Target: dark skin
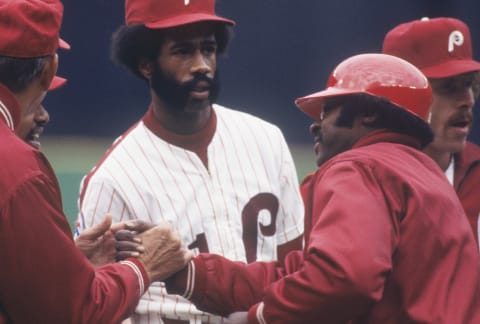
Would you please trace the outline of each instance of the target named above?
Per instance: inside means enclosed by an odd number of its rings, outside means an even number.
[[[352,128],[335,126],[336,120],[342,108],[341,105],[330,106],[330,107],[319,115],[319,119],[315,120],[311,125],[309,129],[314,139],[314,148],[317,165],[320,166],[327,161],[336,155],[351,149],[356,142],[363,137],[374,130],[370,125],[378,118],[376,114],[355,117]],[[248,324],[248,312],[234,312],[221,323],[225,324]]]
[[[311,125],[309,130],[314,138],[314,150],[316,157],[317,166],[320,166],[327,161],[336,155],[352,148],[353,145],[361,138],[373,130],[369,125],[376,120],[377,115],[360,116],[355,119],[352,128],[336,126],[336,120],[338,117],[342,108],[341,104],[340,105],[331,106],[323,111],[319,119],[315,120]]]
[[[161,72],[179,83],[191,81],[196,74],[201,74],[213,79],[217,65],[216,56],[217,45],[212,24],[208,23],[199,23],[177,28],[167,35],[162,44],[156,61],[141,60],[139,67],[139,71],[151,84],[154,66],[157,65]],[[189,94],[184,107],[170,107],[150,86],[154,114],[163,127],[179,134],[191,134],[197,132],[205,126],[210,117],[212,108],[209,98],[210,90],[205,83],[198,82]]]
[[[161,125],[167,129],[178,134],[193,134],[205,127],[212,113],[212,102],[211,95],[212,89],[206,81],[196,81],[183,99],[174,106],[163,98],[155,91],[154,80],[155,69],[158,69],[164,78],[167,78],[180,86],[193,80],[200,75],[213,80],[217,69],[217,43],[215,37],[215,25],[210,22],[203,22],[178,27],[171,30],[164,37],[157,56],[155,60],[141,59],[138,68],[140,72],[149,82],[154,114]],[[130,241],[135,237],[134,233],[141,233],[143,228],[148,225],[142,224],[137,228],[132,229],[133,235],[121,232],[117,235],[117,239],[124,241],[120,247],[124,256],[128,250],[135,251],[138,247],[138,243]],[[296,239],[277,247],[278,260],[282,260],[289,251],[302,248],[303,237],[301,236]],[[121,254],[117,258],[122,259]]]

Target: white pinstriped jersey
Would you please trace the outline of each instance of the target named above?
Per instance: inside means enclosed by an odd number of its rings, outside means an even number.
[[[169,143],[157,136],[141,121],[118,139],[102,160],[82,181],[79,221],[82,230],[100,222],[108,212],[112,214],[115,222],[138,218],[154,223],[162,219],[171,223],[180,233],[184,243],[196,252],[207,252],[219,254],[231,259],[249,262],[256,260],[276,260],[276,247],[300,236],[303,232],[303,204],[300,196],[297,176],[292,157],[281,131],[275,126],[249,114],[214,105],[217,122],[216,131],[207,149],[208,170],[197,154]],[[153,284],[140,302],[134,320],[139,323],[161,323],[160,316],[176,319],[188,320],[192,323],[207,322],[212,323],[219,322],[219,318],[199,311],[188,301],[178,296],[167,295],[161,284]]]

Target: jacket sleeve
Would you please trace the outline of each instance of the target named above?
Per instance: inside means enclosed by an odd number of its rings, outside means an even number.
[[[122,264],[112,264],[99,268],[95,271],[88,261],[74,245],[68,223],[62,211],[59,189],[49,178],[42,174],[31,176],[0,202],[0,235],[2,243],[0,247],[0,303],[7,315],[13,322],[24,323],[116,323],[127,317],[134,309],[144,289],[149,283],[144,269],[138,261],[130,259]]]
[[[317,322],[340,323],[359,316],[375,301],[381,298],[386,277],[391,269],[392,252],[398,238],[396,218],[390,215],[383,191],[377,182],[373,170],[348,162],[332,165],[321,177],[317,177],[315,190],[312,196],[312,230],[304,254],[293,252],[288,254],[281,267],[271,263],[236,264],[214,256],[199,256],[190,266],[193,280],[187,280],[190,284],[185,291],[188,297],[201,307],[206,306],[212,311],[227,313],[248,308],[257,303],[250,309],[249,316],[251,322],[268,323],[312,323]]]

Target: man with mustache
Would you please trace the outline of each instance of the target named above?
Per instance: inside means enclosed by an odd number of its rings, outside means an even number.
[[[84,178],[81,191],[79,220],[82,230],[98,223],[107,212],[118,221],[140,218],[150,223],[166,220],[181,233],[183,242],[197,253],[206,252],[216,253],[231,259],[245,262],[282,259],[288,251],[302,248],[303,208],[293,159],[281,131],[275,126],[251,115],[216,104],[219,89],[217,57],[226,50],[233,21],[217,16],[214,10],[215,0],[126,0],[126,25],[119,28],[113,36],[112,58],[148,84],[151,97],[151,103],[145,116],[117,140],[96,167]],[[221,319],[199,311],[186,300],[178,296],[167,294],[161,283],[147,292],[137,308],[137,313],[132,319],[135,323],[161,322],[219,323]]]
[[[176,232],[166,223],[141,233],[142,253],[137,253],[138,258],[129,258],[119,263],[114,263],[95,268],[75,246],[68,221],[63,213],[61,195],[58,181],[48,160],[38,149],[38,132],[32,132],[23,123],[37,112],[45,118],[46,111],[41,105],[48,91],[59,86],[64,81],[56,76],[58,65],[57,49],[68,45],[58,38],[63,14],[63,4],[57,0],[0,0],[0,162],[0,281],[0,323],[118,323],[133,312],[140,297],[151,282],[163,279],[191,258],[191,252],[184,248]],[[83,246],[82,252],[91,251],[89,247]],[[101,254],[102,250],[92,249]]]
[[[480,262],[475,241],[461,205],[439,166],[420,150],[434,138],[427,121],[431,100],[431,90],[427,79],[415,66],[397,57],[384,54],[361,54],[346,59],[335,68],[329,79],[325,90],[297,99],[296,105],[315,120],[310,127],[315,142],[315,154],[319,168],[302,183],[302,193],[305,203],[305,248],[301,251],[290,252],[282,262],[256,262],[249,264],[233,262],[215,254],[202,254],[194,258],[187,267],[166,281],[168,291],[185,295],[201,309],[225,315],[235,312],[223,323],[276,323],[421,324],[480,323]]]
[[[431,118],[430,123],[435,135],[434,141],[424,151],[437,162],[454,188],[464,208],[477,242],[479,241],[480,187],[480,147],[466,140],[471,129],[473,117],[473,108],[480,92],[480,63],[472,58],[472,48],[470,32],[468,26],[458,19],[446,17],[432,18],[425,18],[404,23],[395,27],[386,34],[383,44],[383,52],[403,58],[418,67],[428,78],[433,90],[433,101],[431,107]]]

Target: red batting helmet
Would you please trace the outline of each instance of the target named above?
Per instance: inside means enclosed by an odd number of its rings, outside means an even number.
[[[328,80],[326,89],[297,99],[295,103],[301,110],[313,118],[318,119],[323,108],[324,98],[364,93],[373,96],[384,97],[394,104],[425,120],[428,120],[432,98],[430,85],[423,73],[413,65],[404,60],[397,57],[385,54],[361,54],[349,58],[340,63],[334,70]]]
[[[218,22],[230,25],[235,25],[234,21],[215,15],[215,0],[126,0],[125,5],[125,17],[127,25],[142,24],[149,28],[156,29],[169,28],[197,22],[206,21]]]

